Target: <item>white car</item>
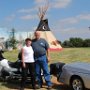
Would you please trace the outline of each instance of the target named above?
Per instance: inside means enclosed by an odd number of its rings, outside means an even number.
[[[90,63],[79,62],[75,62],[73,63],[61,65],[63,64],[61,63],[57,65],[56,66],[58,71],[57,74],[57,79],[58,81],[70,86],[72,86],[70,87],[74,90],[85,90],[85,88],[86,88],[90,89]]]
[[[84,88],[89,88],[90,90],[90,63],[85,63],[78,62],[74,63],[66,64],[62,67],[62,71],[58,76],[58,81],[71,86],[73,90],[84,90]]]

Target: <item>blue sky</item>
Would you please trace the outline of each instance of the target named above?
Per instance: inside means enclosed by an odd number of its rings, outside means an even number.
[[[89,38],[90,38],[90,31],[88,27],[90,26],[90,0],[49,0],[49,6],[45,16],[45,18],[48,18],[49,24],[49,26],[51,30],[57,39],[62,41],[67,40],[71,37],[80,37],[84,39]],[[12,28],[15,28],[16,30],[16,34],[19,30],[21,32],[25,31],[29,32],[31,31],[35,31],[35,30],[38,25],[39,21],[38,12],[38,7],[41,7],[46,5],[46,0],[0,0],[0,37],[2,36],[6,36],[6,34],[8,34]]]

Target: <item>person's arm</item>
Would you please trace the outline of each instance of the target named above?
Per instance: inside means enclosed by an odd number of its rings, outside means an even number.
[[[47,55],[47,62],[50,62],[50,56],[49,47],[46,51]]]
[[[45,45],[46,52],[47,58],[47,62],[50,62],[50,56],[49,45],[47,41],[45,40],[44,39]]]
[[[25,67],[24,56],[24,49],[21,50],[22,54],[22,67]]]

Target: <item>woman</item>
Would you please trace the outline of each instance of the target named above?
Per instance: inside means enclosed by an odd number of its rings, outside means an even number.
[[[34,66],[35,68],[34,63],[34,56],[33,55],[34,53],[32,48],[31,45],[32,42],[30,38],[27,38],[25,41],[25,46],[21,49],[22,57],[22,61],[21,59],[22,65],[22,77],[20,90],[24,90],[27,77],[28,69],[31,75],[32,88],[35,89],[35,70]]]

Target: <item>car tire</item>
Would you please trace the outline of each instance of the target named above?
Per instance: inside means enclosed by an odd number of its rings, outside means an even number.
[[[71,82],[71,86],[72,90],[84,90],[84,84],[81,78],[77,77],[73,77],[75,78],[72,78]]]

